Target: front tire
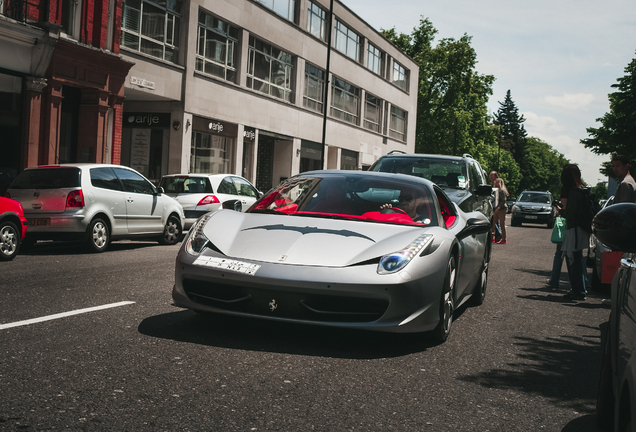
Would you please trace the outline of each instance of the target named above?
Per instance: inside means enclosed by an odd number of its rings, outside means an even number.
[[[20,247],[21,232],[19,232],[17,227],[12,221],[5,221],[0,223],[0,261],[9,261],[15,258],[19,251]]]
[[[512,218],[511,221],[511,225],[514,227],[518,227],[522,226],[522,224],[518,219]]]
[[[164,245],[172,245],[176,244],[181,240],[182,236],[182,231],[180,223],[178,219],[174,216],[170,216],[167,221],[164,227],[163,233],[159,240],[160,243]]]
[[[434,340],[441,343],[447,340],[451,330],[455,308],[455,297],[456,267],[455,257],[451,256],[448,263],[440,304],[440,322],[434,330],[432,335]]]
[[[87,231],[87,245],[90,251],[100,253],[106,250],[110,242],[110,229],[106,222],[100,218],[96,218],[91,223]]]

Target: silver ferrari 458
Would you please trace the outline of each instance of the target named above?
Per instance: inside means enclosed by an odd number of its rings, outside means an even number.
[[[408,175],[338,170],[307,172],[288,179],[262,197],[245,213],[222,209],[202,216],[191,228],[178,253],[173,295],[174,305],[199,312],[224,314],[288,322],[393,332],[430,332],[435,339],[443,342],[449,336],[455,309],[468,300],[477,305],[484,301],[486,289],[491,243],[489,220],[480,212],[463,213],[439,187],[427,180]]]

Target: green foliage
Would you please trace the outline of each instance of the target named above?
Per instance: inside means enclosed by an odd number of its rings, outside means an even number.
[[[514,157],[518,164],[522,164],[525,151],[527,133],[523,125],[525,121],[524,115],[519,115],[519,111],[511,96],[511,91],[508,89],[504,102],[499,102],[500,106],[497,113],[495,113],[493,123],[497,125],[501,126],[501,145],[503,148],[510,149]]]
[[[617,92],[609,94],[610,111],[596,121],[603,125],[597,128],[587,128],[589,138],[580,140],[582,144],[596,154],[624,154],[632,161],[636,161],[636,59],[633,59],[625,69],[625,76],[617,79]],[[614,176],[611,170],[611,164],[607,163],[600,172],[606,175]]]
[[[415,148],[417,153],[460,155],[464,153],[476,153],[480,147],[486,145],[497,146],[497,128],[491,124],[486,105],[488,98],[492,93],[493,75],[480,75],[475,71],[476,61],[476,54],[471,45],[471,37],[465,35],[458,40],[451,38],[440,40],[436,47],[432,47],[437,31],[428,19],[420,19],[420,27],[413,29],[412,35],[398,34],[393,30],[382,30],[383,35],[419,63],[419,89]]]
[[[560,197],[561,189],[561,184],[560,177],[563,166],[570,162],[566,158],[547,143],[535,137],[530,137],[526,139],[526,147],[523,159],[526,169],[522,170],[523,178],[522,185],[522,189],[529,190],[549,190],[554,197]]]
[[[600,182],[595,186],[591,187],[590,191],[595,200],[599,201],[607,198],[608,193],[608,189],[606,183],[604,182]]]

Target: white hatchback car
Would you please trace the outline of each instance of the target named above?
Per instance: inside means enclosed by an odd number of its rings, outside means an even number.
[[[245,212],[262,194],[245,178],[231,174],[176,174],[163,176],[159,185],[164,189],[166,194],[172,197],[180,203],[184,209],[185,219],[184,230],[188,230],[200,216],[209,212],[218,210],[225,204],[235,210]]]
[[[5,195],[21,203],[28,223],[28,230],[25,240],[27,244],[41,239],[56,240],[83,240],[93,252],[104,252],[112,239],[153,238],[164,244],[175,244],[181,240],[184,215],[181,205],[158,188],[136,171],[125,166],[105,164],[62,164],[27,168],[12,182]]]

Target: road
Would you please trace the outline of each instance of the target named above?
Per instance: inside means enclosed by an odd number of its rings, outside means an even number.
[[[564,301],[564,292],[545,288],[554,250],[545,226],[508,227],[508,245],[494,245],[487,296],[483,306],[459,309],[449,341],[437,346],[421,335],[396,335],[293,326],[218,317],[206,317],[171,306],[171,291],[177,246],[161,246],[151,242],[116,242],[104,254],[89,254],[69,245],[39,244],[10,263],[0,263],[0,430],[237,431],[596,431],[594,407],[600,360],[600,324],[606,320],[610,310],[601,304],[602,294],[591,294],[586,302]],[[11,327],[6,325],[73,311],[82,313]],[[90,311],[81,310],[105,305],[109,308]],[[561,277],[567,287],[566,271]]]

